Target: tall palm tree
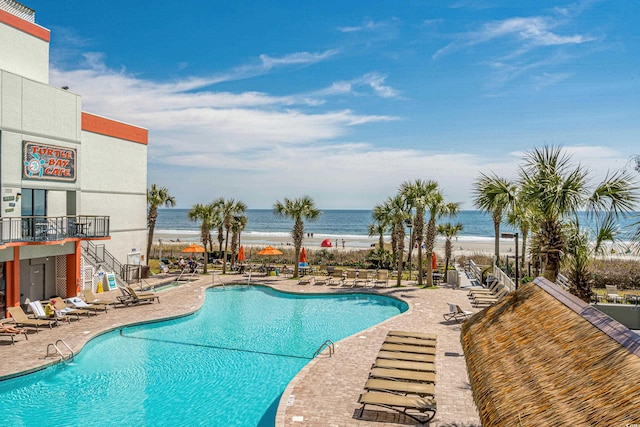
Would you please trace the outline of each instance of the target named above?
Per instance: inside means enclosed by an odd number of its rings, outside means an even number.
[[[224,218],[222,214],[222,207],[225,201],[223,197],[219,197],[212,202],[212,205],[214,205],[216,214],[212,221],[212,228],[217,229],[216,239],[218,243],[218,256],[222,257],[222,245],[225,239],[224,236]]]
[[[439,218],[446,217],[454,217],[460,212],[459,203],[453,202],[447,202],[438,188],[430,196],[426,207],[429,213],[429,221],[428,219],[425,241],[425,247],[427,258],[426,263],[427,271],[426,275],[427,279],[427,286],[433,286],[433,278],[432,257],[437,233],[436,222]]]
[[[462,231],[464,227],[461,223],[451,224],[453,223],[445,223],[437,226],[437,233],[445,237],[445,273],[444,280],[447,280],[447,276],[448,272],[449,262],[452,256],[452,239],[457,237],[458,233]]]
[[[524,203],[521,192],[518,191],[515,199],[510,206],[506,216],[506,223],[512,226],[519,230],[519,233],[522,244],[521,260],[517,260],[521,266],[524,267],[523,262],[526,258],[528,237],[530,232],[535,225],[535,220],[534,213],[528,204]],[[523,271],[522,267],[520,271]]]
[[[225,231],[225,244],[223,254],[223,269],[222,274],[226,274],[226,266],[227,254],[229,243],[229,236],[233,223],[233,217],[243,215],[247,208],[246,203],[232,199],[227,200],[223,200],[218,206],[222,218]]]
[[[591,191],[589,187],[589,178],[587,169],[572,163],[570,156],[565,155],[559,147],[547,146],[533,150],[525,155],[525,164],[521,167],[519,181],[524,200],[534,211],[538,219],[539,227],[535,233],[533,241],[544,258],[544,277],[555,283],[560,267],[561,259],[567,247],[563,226],[567,221],[577,217],[578,211],[585,210],[592,216],[600,217],[610,214],[616,219],[631,212],[638,201],[637,189],[629,173],[620,172],[609,175]]]
[[[244,215],[240,215],[238,216],[234,216],[231,227],[232,232],[231,245],[232,260],[231,262],[232,268],[235,264],[240,244],[240,236],[241,232],[246,226],[248,218]]]
[[[424,222],[426,209],[430,199],[438,189],[438,183],[432,180],[426,181],[417,179],[413,182],[405,182],[400,186],[400,191],[407,199],[411,207],[416,209],[416,213],[413,219],[413,225],[412,230],[415,237],[415,241],[418,247],[418,285],[423,285],[423,279],[422,245],[424,237]]]
[[[170,195],[168,189],[164,187],[159,187],[155,184],[150,185],[152,186],[147,191],[147,196],[148,214],[147,218],[148,230],[148,239],[146,253],[146,260],[148,266],[150,252],[153,240],[153,236],[158,215],[158,209],[160,206],[173,207],[176,205],[176,201],[174,197]]]
[[[392,227],[392,243],[395,247],[395,251],[396,256],[395,261],[397,264],[397,281],[396,286],[400,286],[402,277],[403,265],[404,242],[405,236],[405,222],[411,218],[411,213],[410,206],[405,197],[404,198],[399,192],[396,196],[389,199],[382,205],[384,214],[389,221],[390,226]]]
[[[494,174],[489,175],[482,173],[479,179],[474,182],[474,203],[476,207],[483,211],[491,214],[494,226],[494,233],[495,237],[494,244],[494,255],[497,260],[500,253],[499,245],[500,233],[500,227],[503,217],[503,212],[509,208],[515,200],[517,188],[515,184]]]
[[[205,249],[205,254],[204,273],[207,274],[209,248],[212,250],[213,245],[211,237],[211,230],[213,226],[213,222],[216,215],[216,207],[213,203],[207,204],[203,204],[197,203],[192,206],[191,210],[187,213],[189,220],[194,222],[201,221],[200,228],[201,236],[201,241]]]
[[[302,220],[315,221],[322,215],[322,211],[315,207],[313,200],[308,196],[304,196],[299,198],[293,199],[284,198],[283,202],[277,201],[274,203],[273,210],[275,216],[281,218],[287,218],[295,220],[291,235],[294,243],[295,258],[294,263],[294,277],[298,277],[298,261],[304,237],[304,224]]]

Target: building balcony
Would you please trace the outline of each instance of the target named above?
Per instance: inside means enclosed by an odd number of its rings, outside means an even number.
[[[10,218],[0,218],[0,245],[17,242],[41,242],[60,241],[71,238],[82,239],[102,238],[109,237],[109,216],[88,216],[83,215],[79,216],[46,217],[42,216],[30,216]]]

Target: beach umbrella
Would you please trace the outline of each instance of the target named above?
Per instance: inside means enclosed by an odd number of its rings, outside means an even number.
[[[245,250],[243,246],[240,246],[239,251],[237,256],[237,260],[240,261],[245,261],[246,259]]]
[[[437,260],[436,253],[434,252],[432,252],[432,261],[431,259],[432,266],[432,270],[435,270],[437,267]]]
[[[307,256],[306,249],[303,247],[301,250],[299,260],[300,265],[306,266],[307,264]]]
[[[331,239],[327,239],[329,238],[325,239],[324,239],[321,244],[321,247],[333,247]]]
[[[206,251],[205,250],[202,246],[195,244],[191,244],[182,250],[181,252],[188,253],[203,253]]]
[[[256,254],[261,255],[282,255],[283,253],[275,248],[274,248],[271,246],[267,246],[261,250]]]

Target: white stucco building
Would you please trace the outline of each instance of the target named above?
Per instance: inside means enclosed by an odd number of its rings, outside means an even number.
[[[146,249],[147,129],[82,111],[82,94],[49,85],[49,31],[35,23],[35,12],[12,0],[0,0],[0,194],[3,198],[0,210],[0,313],[4,314],[6,306],[15,306],[29,300],[48,298],[53,295],[75,296],[82,281],[81,272],[83,246],[89,245],[94,250],[106,250],[124,264],[132,250],[144,254]]]

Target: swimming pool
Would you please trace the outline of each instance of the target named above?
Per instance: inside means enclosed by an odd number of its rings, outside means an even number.
[[[293,295],[258,286],[228,286],[209,289],[203,308],[193,315],[178,319],[126,328],[105,334],[91,341],[70,364],[58,365],[33,374],[0,382],[0,411],[6,424],[27,426],[64,425],[106,426],[116,423],[131,425],[273,426],[279,398],[289,382],[310,360],[317,348],[327,339],[337,341],[407,310],[406,303],[388,297],[364,294],[334,295]]]

